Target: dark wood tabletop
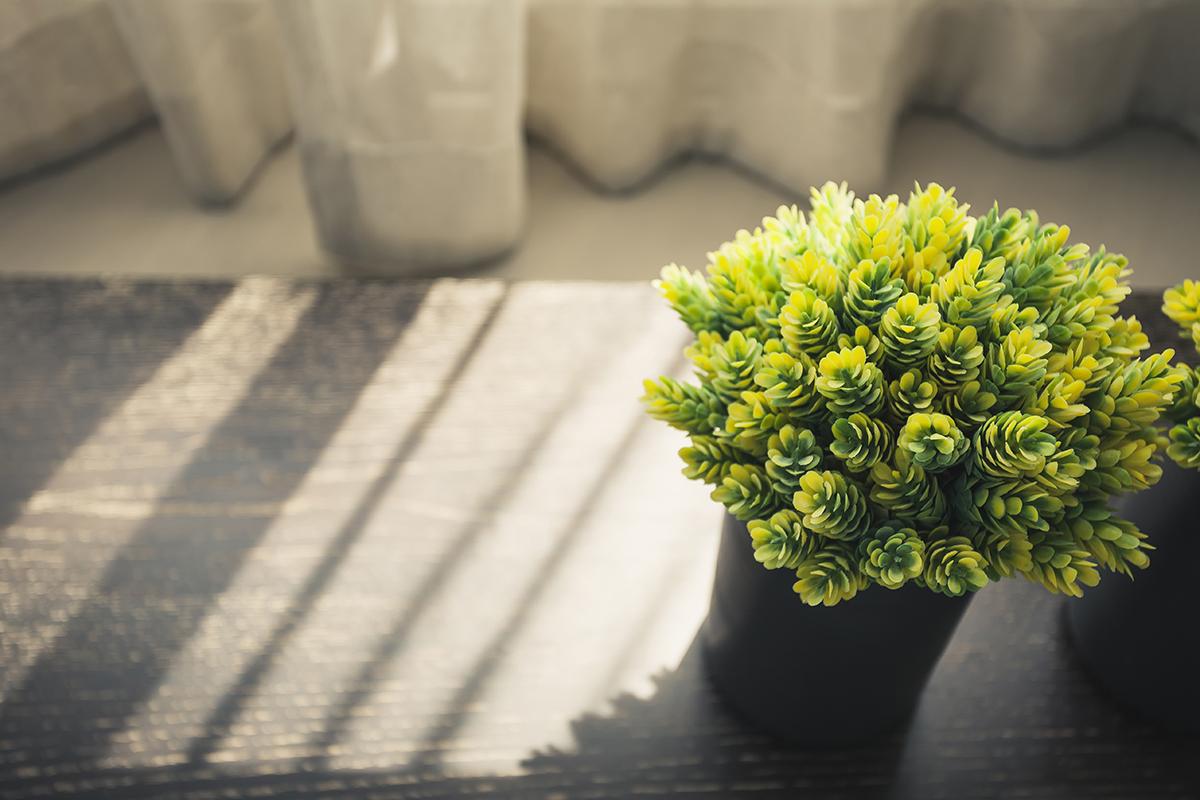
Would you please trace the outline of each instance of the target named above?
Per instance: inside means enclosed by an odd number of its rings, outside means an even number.
[[[870,746],[809,752],[776,745],[725,714],[706,686],[693,637],[706,611],[721,511],[679,474],[677,434],[644,418],[637,404],[641,377],[682,370],[683,330],[646,286],[626,284],[247,280],[231,283],[28,280],[0,281],[0,797],[219,798],[680,797],[949,798],[1200,798],[1200,741],[1175,738],[1121,711],[1093,688],[1066,643],[1061,599],[1016,580],[989,587],[976,598],[932,679],[910,731]],[[1130,300],[1160,342],[1167,339],[1153,294]]]

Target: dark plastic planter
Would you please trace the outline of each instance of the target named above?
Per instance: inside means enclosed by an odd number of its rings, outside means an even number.
[[[831,607],[808,607],[793,593],[794,574],[788,570],[768,571],[755,561],[745,525],[727,516],[723,527],[710,610],[702,631],[703,650],[711,682],[728,705],[748,722],[776,736],[801,745],[831,746],[872,740],[906,725],[925,685],[971,598],[949,598],[915,586],[892,591],[874,585],[853,599]]]
[[[1136,572],[1132,581],[1120,576],[1109,576],[1080,599],[1069,601],[1067,615],[1074,645],[1090,675],[1119,703],[1150,719],[1179,730],[1200,734],[1200,585],[1196,571],[1200,561],[1200,474],[1166,463],[1160,484],[1127,498],[1122,512],[1140,527],[1155,547],[1148,570]]]

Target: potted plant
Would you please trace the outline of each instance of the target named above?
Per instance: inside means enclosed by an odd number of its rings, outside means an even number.
[[[1200,534],[1193,516],[1200,493],[1200,377],[1194,368],[1181,364],[1179,391],[1164,417],[1171,422],[1164,441],[1167,457],[1162,481],[1150,491],[1127,498],[1122,513],[1154,537],[1156,567],[1134,582],[1110,582],[1067,610],[1073,641],[1087,669],[1110,694],[1124,705],[1167,726],[1200,734],[1200,602],[1196,601],[1194,566],[1200,559]],[[1163,312],[1179,326],[1181,334],[1200,351],[1200,284],[1189,280],[1165,292]]]
[[[684,475],[713,484],[712,498],[727,508],[711,605],[701,637],[711,679],[735,710],[778,735],[808,743],[837,743],[872,737],[903,724],[973,593],[1002,578],[1020,576],[1074,596],[1099,582],[1099,568],[1127,574],[1148,564],[1146,537],[1108,508],[1113,494],[1144,489],[1158,480],[1156,422],[1182,379],[1167,353],[1139,357],[1148,344],[1137,320],[1119,315],[1119,304],[1128,293],[1126,258],[1068,242],[1068,227],[1041,223],[1035,213],[992,209],[978,219],[937,183],[915,189],[905,204],[895,196],[860,199],[832,182],[813,192],[810,215],[788,206],[711,254],[706,276],[668,265],[655,285],[696,336],[686,352],[696,370],[693,383],[662,377],[645,383],[648,413],[687,433]]]

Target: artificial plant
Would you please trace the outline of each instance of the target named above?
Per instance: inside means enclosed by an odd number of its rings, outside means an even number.
[[[1178,368],[1181,378],[1175,401],[1166,412],[1167,419],[1174,423],[1168,433],[1167,455],[1178,465],[1187,469],[1200,469],[1200,373],[1195,368],[1181,364]],[[1166,291],[1163,296],[1163,312],[1179,326],[1181,337],[1190,339],[1195,350],[1200,352],[1200,283],[1192,280],[1188,280]]]
[[[977,218],[937,183],[915,189],[905,204],[895,196],[858,199],[844,185],[828,184],[813,193],[809,215],[789,206],[709,254],[707,276],[670,264],[655,285],[696,337],[686,352],[696,370],[694,383],[663,377],[645,384],[648,413],[689,434],[691,445],[680,450],[686,476],[714,485],[712,497],[746,523],[755,556],[766,568],[795,571],[795,590],[807,604],[836,605],[875,583],[893,590],[910,583],[956,597],[1016,574],[1076,597],[1099,580],[1098,567],[1127,574],[1148,564],[1148,545],[1141,531],[1109,510],[1112,495],[1146,488],[1158,480],[1156,422],[1186,377],[1170,364],[1172,351],[1141,357],[1149,342],[1136,319],[1118,314],[1128,291],[1126,258],[1069,241],[1068,227],[1041,223],[1036,213],[993,209]],[[1192,288],[1188,320],[1200,322],[1200,288]]]

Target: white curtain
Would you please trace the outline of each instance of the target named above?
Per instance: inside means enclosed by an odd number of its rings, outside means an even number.
[[[284,87],[280,55],[280,40],[271,7],[257,0],[110,0],[110,5],[156,108],[184,185],[199,202],[225,203],[235,197],[269,149],[291,130],[291,117]]]
[[[0,181],[86,150],[158,112],[185,189],[199,202],[227,202],[234,199],[270,148],[291,130],[291,117],[283,82],[279,37],[271,7],[260,0],[3,0],[0,4]]]
[[[1002,138],[1026,147],[1056,148],[1074,145],[1136,114],[1178,123],[1200,136],[1200,4],[1192,0],[654,0],[594,2],[532,0],[529,58],[529,122],[604,186],[621,189],[637,183],[673,154],[688,150],[727,156],[797,191],[832,177],[870,188],[882,180],[896,119],[907,107],[918,106],[954,109]]]
[[[137,73],[106,6],[99,0],[3,0],[0,4],[0,180],[17,176],[83,151],[148,117],[151,110]]]
[[[827,179],[845,180],[868,191],[884,178],[895,120],[909,107],[952,109],[1015,145],[1047,151],[1076,145],[1134,117],[1161,121],[1200,135],[1200,0],[275,0],[110,0],[164,124],[186,183],[197,198],[220,199],[233,195],[289,122],[279,74],[285,73],[311,207],[323,245],[345,259],[455,266],[494,255],[519,242],[524,206],[522,126],[544,138],[604,188],[633,188],[676,154],[692,151],[728,157],[798,192]]]
[[[398,259],[429,266],[466,263],[510,248],[520,235],[524,204],[524,158],[521,132],[524,20],[521,0],[279,0],[276,7],[282,27],[306,187],[322,244],[345,260],[370,264]]]

